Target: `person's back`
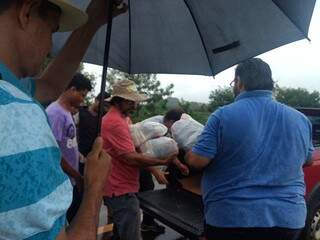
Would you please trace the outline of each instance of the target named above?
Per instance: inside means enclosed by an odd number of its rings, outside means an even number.
[[[94,115],[90,112],[88,107],[81,107],[78,114],[79,118],[78,128],[78,135],[79,143],[78,141],[79,146],[79,150],[85,157],[90,152],[91,148],[92,145],[97,135],[97,129],[98,119],[97,115]]]
[[[95,139],[98,134],[97,132],[98,130],[97,125],[98,127],[99,119],[98,115],[101,93],[95,97],[94,103],[87,107],[87,106],[80,107],[78,112],[75,117],[75,121],[77,125],[78,140],[79,148],[80,153],[85,157],[87,156],[91,149]],[[104,110],[104,114],[109,110],[109,104],[105,101],[103,102]],[[109,93],[105,92],[104,97],[106,99],[110,97]]]
[[[310,145],[310,135],[311,127],[306,117],[297,111],[273,100],[271,91],[253,91],[240,94],[237,98],[236,102],[221,108],[210,118],[218,118],[220,133],[218,141],[220,149],[217,153],[214,163],[208,166],[204,173],[203,187],[207,189],[204,197],[213,204],[210,210],[217,216],[225,215],[222,222],[220,218],[216,225],[231,226],[240,222],[246,227],[258,227],[262,225],[266,227],[278,226],[299,228],[304,226],[304,217],[306,213],[304,197],[305,190],[302,167],[308,157],[308,149]]]
[[[286,239],[291,240],[296,239],[305,223],[306,213],[306,206],[304,197],[305,187],[302,166],[310,160],[313,149],[311,137],[311,123],[307,118],[297,111],[274,100],[272,95],[274,86],[271,69],[268,64],[259,59],[249,59],[238,65],[235,71],[233,90],[236,98],[234,103],[220,108],[211,115],[203,131],[188,157],[188,163],[192,166],[204,169],[202,184],[203,200],[205,208],[206,234],[207,239]]]

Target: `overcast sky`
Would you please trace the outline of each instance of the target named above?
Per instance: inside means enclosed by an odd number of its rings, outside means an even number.
[[[309,32],[309,36],[311,42],[304,40],[293,43],[287,45],[261,55],[259,57],[269,63],[272,69],[274,80],[282,87],[301,87],[310,90],[315,90],[320,91],[320,1],[318,0],[313,15]],[[188,75],[177,75],[159,74],[158,78],[161,82],[162,86],[166,86],[171,83],[175,84],[173,96],[179,98],[191,101],[204,102],[208,102],[208,98],[211,91],[219,87],[229,86],[229,84],[233,79],[234,71],[234,67],[224,71],[213,78],[209,77]],[[97,77],[97,83],[96,92],[100,90],[101,67],[89,64],[85,64],[85,70],[96,75]]]

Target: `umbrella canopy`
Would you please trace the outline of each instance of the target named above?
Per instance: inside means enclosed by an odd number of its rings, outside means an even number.
[[[109,58],[109,66],[127,73],[163,73],[209,75],[214,75],[234,65],[243,60],[260,54],[288,43],[302,39],[307,38],[310,21],[315,4],[315,0],[219,0],[125,0],[129,6],[129,12],[114,19],[113,24]],[[84,59],[85,62],[102,65],[105,43],[105,26],[96,35],[91,44]],[[59,33],[55,35],[53,52],[57,53],[63,45],[68,35]],[[74,0],[75,5],[85,8],[89,1]]]

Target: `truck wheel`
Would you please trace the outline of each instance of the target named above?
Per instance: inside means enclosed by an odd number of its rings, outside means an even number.
[[[309,236],[310,234],[310,240],[320,240],[320,205],[318,204],[317,208],[315,210],[312,218],[310,224],[310,231]]]
[[[300,239],[303,240],[320,240],[320,192],[319,188],[315,191],[314,191],[311,197],[307,203],[307,217],[305,227],[303,231]]]

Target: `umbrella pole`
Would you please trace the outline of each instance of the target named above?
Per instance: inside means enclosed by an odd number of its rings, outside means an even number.
[[[114,0],[109,0],[108,3],[108,22],[106,34],[105,48],[104,52],[103,69],[102,73],[101,86],[100,93],[101,93],[99,101],[98,122],[97,131],[97,135],[100,136],[101,134],[101,126],[104,109],[104,103],[106,84],[107,76],[107,72],[109,60],[109,54],[111,38],[112,27],[113,21],[113,16],[112,18],[113,12]]]

